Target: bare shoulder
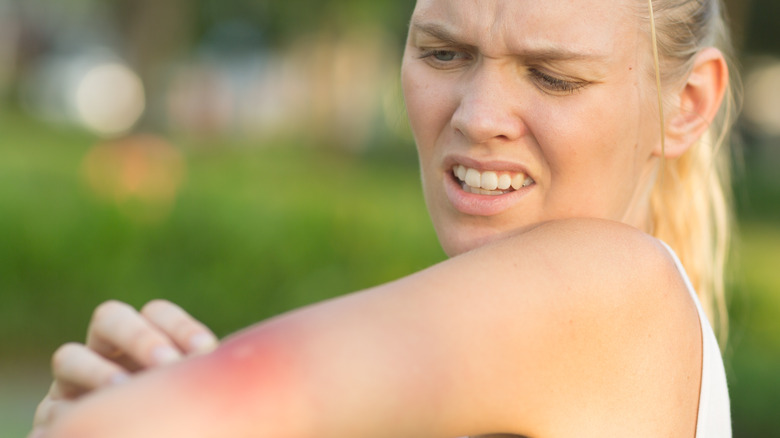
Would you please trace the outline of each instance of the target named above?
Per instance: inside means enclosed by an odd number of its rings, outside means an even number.
[[[622,267],[641,266],[645,268],[660,269],[673,266],[667,252],[658,240],[637,229],[618,222],[596,219],[569,219],[544,223],[520,235],[509,238],[498,246],[511,247],[514,241],[521,241],[541,248],[561,257],[563,262],[576,263],[581,260],[588,264],[597,263],[616,264]]]
[[[512,389],[500,394],[490,394],[512,408],[506,412],[532,413],[527,417],[516,415],[506,420],[526,424],[529,428],[503,431],[530,436],[646,436],[671,435],[695,428],[701,360],[700,332],[698,315],[681,276],[668,252],[658,240],[628,226],[607,221],[578,219],[546,223],[534,229],[462,256],[463,270],[485,263],[471,272],[487,272],[495,306],[482,316],[499,321],[503,337],[482,333],[494,349],[490,367],[502,369],[496,363],[506,366],[503,384]],[[479,323],[497,330],[487,319]]]
[[[650,305],[653,301],[667,305],[671,294],[686,302],[690,301],[682,277],[669,253],[660,241],[632,227],[616,222],[593,219],[571,219],[544,223],[528,231],[476,250],[471,254],[464,255],[464,259],[475,259],[488,260],[495,270],[495,282],[500,283],[505,280],[514,285],[517,279],[515,275],[523,275],[523,282],[529,281],[546,283],[548,292],[552,289],[568,294],[570,299],[576,299],[579,293],[588,302],[597,305],[604,299],[617,299],[627,304]]]

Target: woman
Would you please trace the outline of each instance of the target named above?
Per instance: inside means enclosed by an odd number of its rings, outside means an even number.
[[[722,175],[714,160],[719,128],[714,123],[728,90],[729,73],[723,53],[715,47],[724,30],[718,1],[657,0],[651,5],[641,0],[549,0],[542,2],[510,0],[418,0],[411,22],[402,74],[407,109],[418,148],[426,203],[449,260],[400,280],[277,317],[231,337],[210,354],[192,355],[215,345],[213,334],[170,303],[153,302],[139,313],[119,303],[104,304],[95,314],[86,346],[66,345],[55,354],[53,390],[38,410],[36,433],[54,437],[268,437],[645,436],[730,437],[728,397],[721,358],[708,320],[673,252],[657,236],[679,251],[708,309],[717,307],[727,232]]]

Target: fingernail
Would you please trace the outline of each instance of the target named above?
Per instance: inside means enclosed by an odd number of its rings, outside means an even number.
[[[212,351],[217,347],[218,343],[217,339],[213,336],[209,334],[205,333],[200,333],[192,337],[190,341],[190,345],[192,349],[194,354],[203,354],[208,353]]]
[[[153,354],[153,358],[156,363],[160,365],[164,365],[173,363],[178,361],[181,359],[181,355],[178,351],[173,348],[169,346],[161,346],[154,349]]]

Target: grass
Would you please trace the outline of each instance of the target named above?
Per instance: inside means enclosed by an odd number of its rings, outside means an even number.
[[[81,338],[92,306],[112,297],[138,305],[157,296],[179,302],[223,335],[268,316],[341,293],[364,288],[416,271],[443,258],[426,214],[412,157],[389,165],[386,160],[366,160],[291,145],[267,149],[240,144],[218,144],[195,147],[182,146],[187,176],[165,220],[147,220],[131,213],[155,204],[134,199],[119,202],[98,197],[82,177],[82,161],[97,141],[83,134],[30,125],[28,121],[16,120],[13,127],[6,127],[0,151],[0,202],[5,213],[0,216],[0,232],[8,238],[0,250],[0,329],[4,349],[46,351],[65,340]]]
[[[11,377],[12,370],[46,363],[48,355],[62,342],[82,339],[92,307],[112,297],[138,306],[152,298],[167,298],[179,303],[222,335],[288,309],[397,278],[444,259],[424,208],[414,156],[407,146],[394,153],[381,148],[361,157],[287,143],[273,148],[226,140],[195,143],[187,140],[173,140],[173,147],[180,152],[187,173],[169,209],[156,202],[133,197],[120,201],[102,196],[84,178],[82,162],[99,141],[81,132],[43,125],[13,114],[0,114],[0,267],[0,372]],[[780,428],[775,412],[780,391],[780,269],[780,226],[769,214],[752,212],[744,226],[737,285],[732,296],[732,333],[727,355],[736,437],[769,437]],[[776,188],[757,187],[761,205],[779,205]],[[33,411],[29,408],[29,418],[19,418],[14,427],[0,425],[0,431],[25,430]],[[46,385],[29,385],[35,400]],[[17,385],[13,397],[24,400]]]

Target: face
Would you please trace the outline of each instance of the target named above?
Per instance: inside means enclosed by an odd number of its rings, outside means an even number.
[[[646,230],[650,190],[657,165],[652,151],[660,141],[656,91],[653,80],[650,42],[629,4],[605,0],[419,0],[412,18],[402,71],[403,86],[408,113],[418,149],[426,201],[443,248],[451,256],[546,221],[575,217],[611,218]]]

